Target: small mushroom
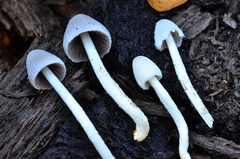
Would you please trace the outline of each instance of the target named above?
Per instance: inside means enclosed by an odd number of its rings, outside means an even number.
[[[187,151],[189,144],[188,132],[188,128],[186,123],[181,113],[176,105],[168,93],[164,88],[159,81],[162,77],[162,75],[161,70],[157,67],[158,66],[149,59],[143,56],[139,56],[134,58],[132,65],[133,71],[133,73],[138,84],[141,88],[145,90],[149,89],[150,86],[152,86],[159,98],[169,113],[172,117],[176,125],[179,132],[179,152],[181,159],[190,159],[190,156]]]
[[[155,31],[154,35],[155,43],[155,47],[161,51],[166,48],[168,48],[171,56],[176,73],[180,82],[188,97],[200,115],[209,127],[212,128],[213,123],[213,119],[209,112],[198,95],[196,91],[193,87],[188,76],[185,68],[177,48],[181,45],[182,39],[184,35],[182,31],[176,24],[171,21],[166,19],[162,19],[156,23]]]
[[[134,132],[134,140],[139,141],[139,142],[145,139],[148,134],[149,130],[149,125],[147,117],[143,113],[122,90],[118,85],[111,77],[104,66],[102,62],[100,57],[102,57],[109,52],[111,45],[111,38],[110,34],[106,28],[102,24],[90,17],[86,15],[82,14],[78,14],[72,18],[69,22],[64,35],[63,43],[63,47],[68,58],[74,62],[78,62],[85,61],[89,60],[98,79],[102,85],[102,86],[106,91],[114,100],[118,105],[121,108],[133,119],[136,124],[136,129]]]
[[[59,58],[52,54],[43,50],[33,50],[28,54],[26,62],[26,66],[29,80],[33,87],[37,89],[49,89],[53,87],[63,100],[72,112],[77,120],[81,125],[89,138],[101,156],[101,157],[105,159],[110,159],[108,158],[114,159],[114,157],[106,145],[90,120],[82,108],[68,91],[63,85],[60,81],[64,78],[66,73],[66,69],[64,63]]]

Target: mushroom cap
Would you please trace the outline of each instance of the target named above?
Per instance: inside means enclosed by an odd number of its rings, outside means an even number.
[[[155,47],[161,51],[168,47],[166,40],[170,33],[171,33],[177,46],[177,47],[181,46],[182,40],[184,36],[183,32],[182,31],[176,24],[171,21],[167,19],[163,19],[161,20],[160,20],[156,23],[154,35],[155,43]]]
[[[89,16],[83,14],[79,14],[70,19],[70,20],[68,24],[64,35],[63,42],[63,47],[65,52],[69,59],[70,59],[74,62],[78,62],[87,61],[89,60],[86,52],[79,35],[85,32],[89,32],[89,34],[101,58],[106,54],[108,53],[111,47],[111,43],[112,43],[110,34],[108,30],[99,22]]]
[[[138,84],[142,89],[147,90],[151,86],[149,82],[147,81],[154,77],[156,77],[159,81],[162,77],[162,73],[158,66],[152,61],[148,58],[143,56],[138,56],[134,58],[132,63],[133,73],[136,80]]]
[[[44,67],[48,67],[61,82],[64,78],[66,74],[66,68],[62,60],[56,56],[46,51],[36,49],[38,50],[34,50],[29,53],[26,60],[26,65],[28,76],[28,78],[33,87],[37,89],[49,89],[52,87],[51,85],[41,72],[41,71]]]

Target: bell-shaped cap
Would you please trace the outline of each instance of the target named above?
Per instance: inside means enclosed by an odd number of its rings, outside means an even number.
[[[162,77],[162,75],[161,71],[157,65],[152,61],[146,57],[142,56],[138,56],[134,58],[132,63],[133,73],[138,84],[142,89],[147,90],[151,86],[149,82],[148,82],[151,78],[156,77],[159,81]]]
[[[82,43],[81,39],[79,35],[86,32],[89,32],[91,38],[95,46],[97,51],[99,54],[101,58],[106,54],[108,53],[111,47],[111,43],[112,43],[110,34],[108,30],[99,22],[89,16],[83,14],[79,14],[70,19],[70,20],[68,24],[64,35],[63,42],[63,47],[65,52],[69,59],[70,59],[74,62],[88,61],[89,60],[86,52]]]
[[[32,50],[28,55],[26,61],[26,65],[28,76],[28,78],[33,87],[37,89],[49,89],[52,87],[51,85],[44,76],[41,72],[41,71],[44,67],[48,67],[59,80],[62,81],[64,78],[66,74],[66,68],[62,60],[56,56],[46,51],[42,50]]]
[[[182,31],[176,24],[171,21],[166,19],[161,19],[163,20],[160,20],[156,23],[154,35],[155,45],[156,48],[161,51],[168,47],[166,40],[169,34],[171,33],[173,37],[177,47],[181,46],[182,40],[184,36],[183,32]]]

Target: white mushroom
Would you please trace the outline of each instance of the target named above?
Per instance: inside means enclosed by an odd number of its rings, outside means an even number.
[[[140,87],[145,90],[149,89],[150,86],[152,86],[159,98],[169,113],[172,117],[176,125],[179,132],[179,152],[181,159],[190,159],[190,156],[187,151],[189,145],[188,132],[188,128],[186,123],[181,113],[176,105],[168,93],[164,88],[159,81],[162,77],[162,75],[161,70],[157,67],[158,66],[149,59],[143,56],[139,56],[134,58],[132,65],[134,75],[137,82]]]
[[[155,47],[161,51],[166,48],[168,48],[171,56],[176,73],[181,84],[193,105],[199,113],[200,115],[209,127],[212,128],[213,123],[213,119],[209,112],[203,103],[196,91],[193,87],[188,76],[185,68],[177,48],[181,45],[182,39],[184,36],[183,32],[181,30],[176,24],[171,21],[166,19],[162,19],[156,23],[155,31],[154,35],[155,41]]]
[[[85,61],[89,60],[98,79],[106,91],[115,101],[119,106],[121,108],[133,119],[136,124],[136,131],[134,131],[134,139],[137,141],[141,141],[145,139],[148,134],[149,130],[149,125],[147,117],[144,114],[126,95],[118,85],[111,77],[104,66],[100,58],[104,56],[105,54],[109,52],[111,45],[111,38],[110,34],[106,28],[100,23],[87,15],[80,14],[75,16],[70,20],[65,32],[63,42],[63,47],[67,56],[74,62],[78,62]]]
[[[102,158],[107,159],[114,159],[114,157],[106,145],[90,120],[82,108],[68,91],[63,85],[60,81],[64,78],[66,73],[66,69],[64,63],[59,58],[52,54],[43,50],[33,50],[28,54],[26,62],[27,71],[29,80],[33,87],[37,89],[49,89],[53,87],[63,100],[72,112],[76,119],[80,123],[87,135],[90,140],[98,151]]]

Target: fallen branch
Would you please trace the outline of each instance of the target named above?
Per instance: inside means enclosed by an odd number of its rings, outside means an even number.
[[[212,153],[219,155],[223,155],[229,158],[240,158],[240,146],[233,142],[220,137],[215,137],[209,138],[202,135],[200,135],[194,132],[190,132],[190,141],[194,144],[199,146],[203,148],[209,152]]]

